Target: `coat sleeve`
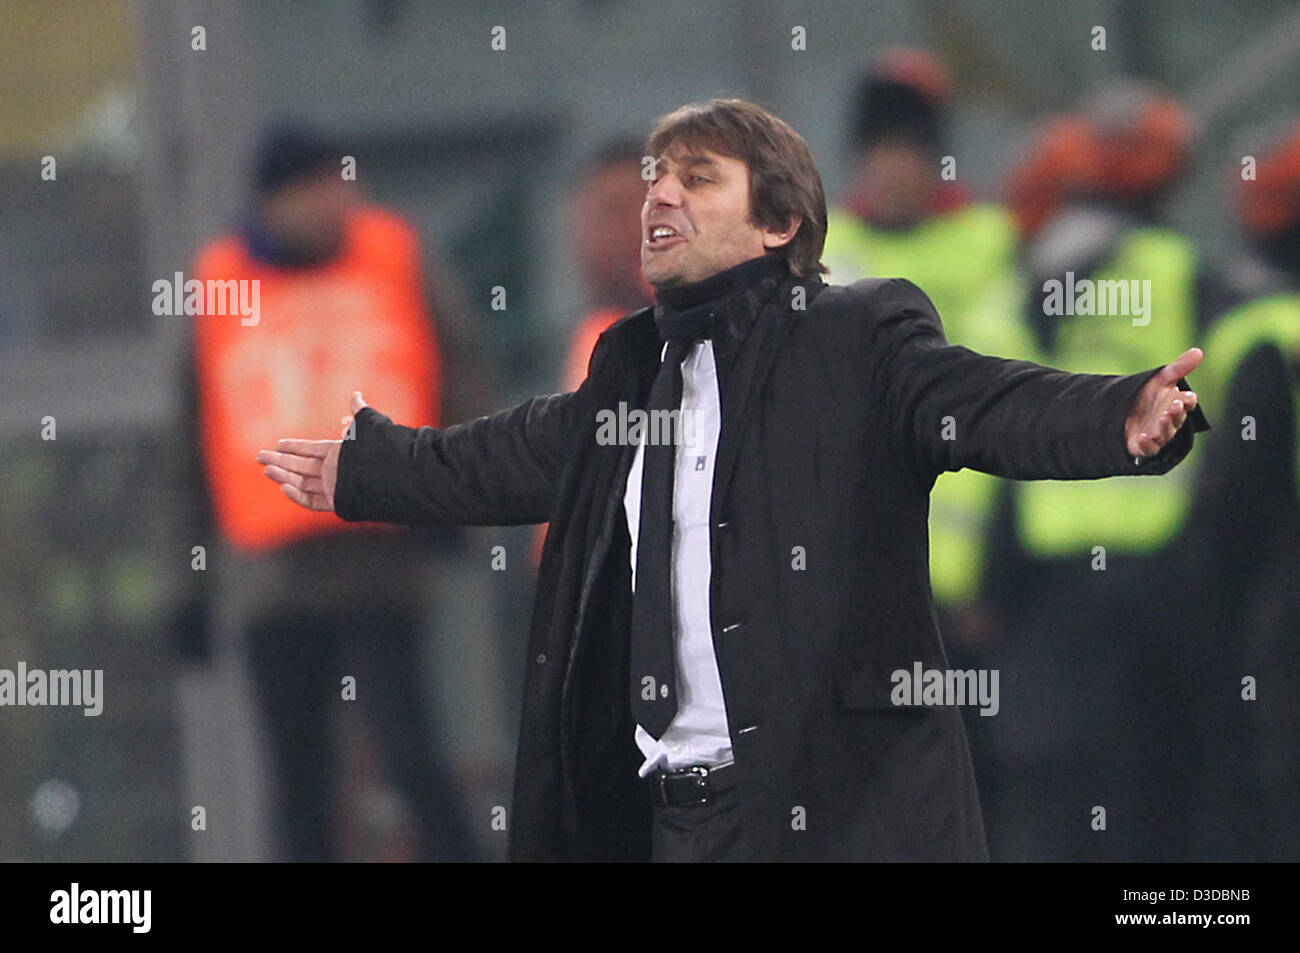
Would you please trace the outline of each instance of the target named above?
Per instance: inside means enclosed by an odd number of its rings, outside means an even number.
[[[563,467],[571,455],[570,444],[582,434],[581,423],[602,352],[599,344],[592,356],[589,377],[576,392],[532,398],[513,408],[442,429],[428,426],[413,428],[398,424],[373,408],[364,408],[355,415],[355,439],[342,441],[334,503],[336,514],[348,521],[376,521],[412,525],[455,525],[498,526],[541,523],[550,519]]]
[[[1210,429],[1199,404],[1171,442],[1152,458],[1135,458],[1126,453],[1125,420],[1144,384],[1162,368],[1158,367],[1130,375],[1075,374],[1026,361],[989,357],[947,342],[939,316],[926,295],[910,281],[896,279],[875,283],[866,304],[868,385],[876,387],[876,406],[881,406],[896,440],[918,471],[931,480],[940,473],[965,467],[1014,479],[1089,479],[1117,475],[1166,473],[1192,449],[1193,433]]]

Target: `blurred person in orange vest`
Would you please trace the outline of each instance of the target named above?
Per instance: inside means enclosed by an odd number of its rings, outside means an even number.
[[[588,364],[598,336],[618,319],[653,302],[653,291],[642,276],[640,254],[640,213],[648,183],[641,176],[643,149],[638,139],[611,140],[594,152],[580,167],[568,225],[578,256],[578,265],[588,293],[590,312],[580,321],[570,340],[561,387],[565,391],[575,391],[586,377]],[[536,534],[530,562],[537,567],[548,524],[541,525]]]
[[[421,424],[437,425],[444,419],[442,393],[464,395],[472,386],[446,386],[452,374],[483,379],[467,361],[466,335],[454,320],[464,315],[444,275],[426,256],[414,229],[398,215],[363,201],[342,174],[342,150],[311,129],[282,123],[267,133],[257,157],[255,206],[238,231],[210,242],[195,259],[195,277],[208,289],[216,282],[256,282],[256,314],[196,315],[188,395],[197,425],[196,484],[204,487],[202,540],[219,543],[221,575],[204,596],[236,599],[274,764],[281,857],[297,861],[332,861],[358,852],[341,804],[348,760],[375,761],[392,796],[372,798],[366,808],[386,805],[389,824],[379,853],[384,859],[467,860],[477,857],[459,798],[430,733],[419,663],[429,560],[458,540],[455,534],[346,523],[336,517],[284,506],[279,492],[247,464],[259,447],[281,432],[320,432],[319,410],[339,387],[375,389]],[[456,340],[457,358],[449,361],[444,339]],[[370,745],[360,752],[352,742],[368,733]],[[428,287],[438,271],[438,296]]]

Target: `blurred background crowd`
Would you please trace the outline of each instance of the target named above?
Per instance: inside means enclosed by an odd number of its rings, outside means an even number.
[[[970,471],[940,477],[931,500],[931,582],[952,666],[1001,672],[1000,714],[966,721],[995,860],[1300,860],[1300,692],[1300,71],[1300,11],[1284,0],[1031,4],[1011,0],[785,3],[774,0],[250,3],[8,0],[0,9],[0,442],[0,667],[103,668],[105,711],[0,708],[0,860],[488,860],[504,856],[525,633],[543,527],[392,529],[292,508],[253,460],[278,437],[336,438],[351,390],[403,424],[449,425],[580,383],[598,333],[653,298],[638,273],[643,140],[654,118],[684,103],[729,94],[762,102],[802,133],[820,163],[829,202],[828,281],[903,275],[931,295],[954,345],[1077,371],[1133,374],[1200,345],[1207,362],[1190,377],[1212,424],[1187,461],[1162,479],[1013,483]],[[183,279],[260,281],[260,321],[156,313],[154,282]],[[1043,284],[1067,278],[1150,282],[1149,320],[1048,313]]]

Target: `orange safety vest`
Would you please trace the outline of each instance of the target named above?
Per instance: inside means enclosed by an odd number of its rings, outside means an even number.
[[[339,439],[351,392],[360,389],[369,403],[410,426],[439,423],[441,358],[423,292],[419,241],[412,227],[395,215],[374,207],[361,207],[348,218],[344,248],[336,260],[311,268],[282,268],[252,259],[243,240],[232,235],[210,243],[195,260],[195,276],[201,281],[258,280],[260,313],[254,324],[231,306],[232,315],[194,315],[200,440],[217,523],[227,541],[244,552],[264,550],[308,536],[376,528],[376,524],[347,523],[331,513],[311,511],[292,504],[255,461],[258,449],[273,449],[278,438]]]

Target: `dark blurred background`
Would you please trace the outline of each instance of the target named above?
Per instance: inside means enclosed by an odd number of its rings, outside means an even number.
[[[634,147],[657,117],[686,102],[729,94],[759,101],[792,124],[814,149],[832,206],[850,189],[857,167],[850,137],[856,84],[882,53],[898,44],[928,50],[950,74],[948,152],[957,158],[958,182],[980,201],[1003,202],[1007,179],[1049,118],[1068,113],[1121,78],[1155,81],[1181,103],[1197,132],[1162,209],[1162,226],[1186,237],[1234,290],[1234,262],[1249,254],[1230,195],[1245,140],[1300,113],[1300,17],[1290,0],[1107,0],[1030,4],[1015,0],[908,0],[801,3],[776,0],[549,0],[545,3],[285,0],[275,3],[5,0],[0,12],[0,667],[104,668],[105,713],[90,719],[76,709],[0,708],[0,860],[258,860],[279,857],[275,761],[245,653],[248,630],[239,557],[210,535],[195,538],[196,485],[187,461],[196,441],[184,383],[197,317],[154,315],[152,283],[186,272],[206,243],[237,228],[254,197],[252,161],[267,124],[287,116],[317,128],[357,159],[357,184],[372,201],[405,217],[456,293],[435,311],[472,344],[457,371],[482,387],[462,412],[473,416],[572,385],[570,343],[583,317],[606,303],[580,260],[572,209],[599,146],[630,136]],[[420,568],[430,596],[409,659],[424,705],[419,711],[481,860],[504,857],[504,834],[491,825],[494,806],[508,806],[536,531],[470,529],[432,543]],[[337,856],[354,859],[410,858],[412,804],[378,767],[386,736],[339,725],[330,823]],[[1250,831],[1254,800],[1227,782],[1178,816],[1222,833],[1185,839],[1175,851],[1135,838],[1120,859],[1228,859],[1262,853],[1261,839],[1295,860],[1295,826]],[[974,724],[972,741],[995,859],[1051,857],[1017,835],[997,812],[1017,810],[1000,783],[1032,749]],[[954,651],[1006,666],[1005,642],[961,631],[969,620],[944,628]],[[1208,737],[1220,716],[1166,698]],[[1185,582],[1173,592],[1185,612],[1216,597]],[[1258,784],[1294,805],[1293,769]],[[988,600],[1023,604],[1014,572]],[[347,391],[319,412],[325,428],[346,413]],[[1294,760],[1294,734],[1262,756]],[[204,574],[191,569],[195,544],[212,552]],[[41,178],[42,157],[57,157],[57,180]],[[791,50],[793,26],[806,27],[807,50]],[[1294,629],[1278,645],[1294,671]],[[1090,30],[1106,25],[1106,50],[1093,50]],[[506,50],[490,48],[495,25],[506,27]],[[57,440],[41,439],[44,417],[57,419]],[[490,566],[496,545],[509,554],[505,572]],[[192,829],[193,806],[206,808],[206,830]],[[491,306],[496,287],[509,294],[504,310]],[[1150,751],[1160,736],[1124,741]],[[205,49],[194,50],[193,27],[203,26]],[[1242,724],[1243,739],[1268,726]],[[1243,293],[1223,291],[1224,310]]]

